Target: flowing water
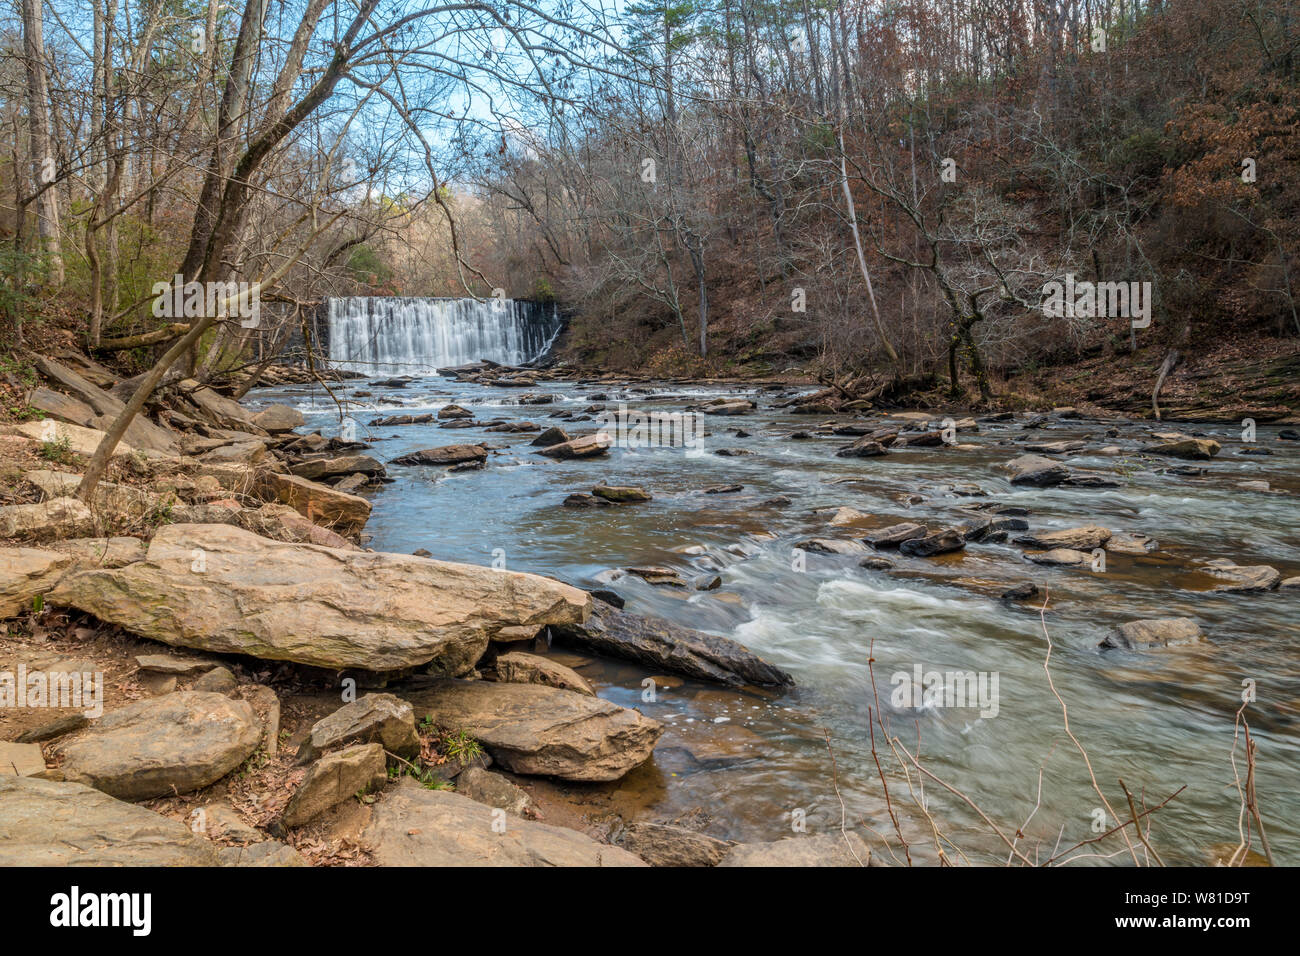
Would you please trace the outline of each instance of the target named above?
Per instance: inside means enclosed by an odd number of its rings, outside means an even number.
[[[845,437],[788,438],[813,420],[772,409],[766,393],[735,391],[758,399],[759,411],[738,418],[709,417],[705,453],[693,457],[680,448],[614,448],[607,459],[559,463],[534,454],[529,435],[423,425],[366,428],[374,413],[433,411],[450,401],[467,406],[481,423],[498,418],[562,425],[574,435],[595,425],[550,420],[585,408],[598,392],[633,409],[674,411],[730,390],[553,384],[529,390],[555,394],[554,405],[518,405],[520,390],[470,385],[431,375],[399,390],[349,382],[358,432],[381,461],[429,446],[482,441],[494,449],[484,470],[449,474],[442,468],[389,466],[392,483],[366,492],[373,504],[370,547],[398,553],[424,548],[438,558],[510,567],[619,591],[632,611],[731,636],[796,676],[790,691],[732,691],[553,649],[615,703],[637,707],[668,727],[652,761],[616,784],[566,788],[599,812],[659,820],[702,808],[712,819],[708,832],[738,840],[778,839],[803,820],[810,833],[847,825],[892,833],[871,748],[872,658],[884,721],[935,777],[912,776],[912,788],[943,832],[974,862],[1005,861],[1009,852],[975,810],[933,778],[959,789],[1010,837],[1023,825],[1019,848],[1038,861],[1095,836],[1094,820],[1113,825],[1063,724],[1062,706],[1115,813],[1129,815],[1118,778],[1148,807],[1186,787],[1155,819],[1151,841],[1167,863],[1206,863],[1211,845],[1237,842],[1239,803],[1233,773],[1234,719],[1246,685],[1256,688],[1248,716],[1259,746],[1257,794],[1277,859],[1300,863],[1300,590],[1241,595],[1207,593],[1218,582],[1194,567],[1213,557],[1274,566],[1286,577],[1300,574],[1300,448],[1263,426],[1256,438],[1273,456],[1244,456],[1237,427],[1181,426],[1225,443],[1203,478],[1167,473],[1178,462],[1137,456],[1159,425],[1052,418],[1042,429],[988,421],[958,437],[978,449],[910,448],[872,459],[836,458]],[[1032,566],[1015,544],[970,544],[961,552],[927,560],[890,554],[894,570],[864,570],[853,557],[794,551],[806,537],[849,538],[904,520],[939,527],[976,521],[971,507],[991,502],[1026,508],[1032,532],[1090,524],[1153,536],[1160,550],[1147,555],[1108,554],[1105,571]],[[995,466],[1016,456],[1022,442],[1075,438],[1090,442],[1070,464],[1122,475],[1123,487],[1037,489],[1011,485]],[[998,678],[996,716],[977,707],[899,706],[892,677],[922,671],[971,671]],[[1208,638],[1200,645],[1140,653],[1097,649],[1108,627],[1134,618],[1195,617]],[[935,860],[934,841],[896,760],[880,755],[915,860]],[[301,387],[259,390],[249,399],[288,402],[304,410],[310,430],[339,434],[339,412],[321,390]],[[610,569],[649,564],[671,566],[688,578],[716,567],[723,584],[713,591],[654,586],[629,575],[610,581]],[[595,509],[562,508],[564,497],[602,481],[646,487],[652,502]],[[1047,606],[1001,602],[1001,591],[1026,580],[1046,589]],[[831,527],[824,507],[849,506],[872,516],[861,528]],[[706,487],[734,483],[741,492],[705,495]],[[1244,490],[1244,480],[1267,480],[1274,491]],[[655,701],[645,701],[645,677],[656,676]],[[745,448],[749,455],[724,458],[718,448]],[[1104,445],[1120,446],[1119,457],[1095,454]],[[792,499],[785,507],[764,503],[777,494]]]

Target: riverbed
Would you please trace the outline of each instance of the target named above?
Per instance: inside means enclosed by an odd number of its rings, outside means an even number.
[[[1119,778],[1149,808],[1185,787],[1153,820],[1151,840],[1166,863],[1209,864],[1211,846],[1237,843],[1240,805],[1233,771],[1234,721],[1245,688],[1255,693],[1246,714],[1259,747],[1256,790],[1276,859],[1300,862],[1300,589],[1223,595],[1200,566],[1216,558],[1300,575],[1300,443],[1277,440],[1279,428],[1260,426],[1251,445],[1238,426],[1095,420],[1048,414],[1040,426],[1026,429],[1027,413],[958,433],[958,446],[908,447],[878,458],[835,457],[854,438],[817,432],[817,425],[853,417],[796,415],[773,407],[774,391],[733,387],[554,382],[523,389],[465,384],[435,374],[394,389],[356,380],[333,389],[381,462],[424,447],[473,442],[493,447],[484,469],[449,473],[445,468],[389,466],[390,483],[361,491],[373,504],[367,546],[556,576],[581,587],[614,589],[633,611],[734,638],[796,677],[794,689],[732,691],[554,647],[548,652],[581,672],[603,697],[653,716],[667,728],[651,762],[615,784],[564,788],[597,826],[688,816],[714,836],[749,841],[850,826],[859,830],[882,859],[894,862],[874,833],[887,834],[901,860],[873,754],[870,721],[878,691],[883,720],[934,777],[905,776],[875,728],[883,766],[915,860],[935,862],[937,842],[913,798],[926,802],[950,859],[1004,862],[1010,852],[973,807],[941,786],[940,779],[976,804],[1031,859],[1046,860],[1117,822],[1104,810],[1063,722],[1062,703],[1114,812],[1129,815]],[[1150,554],[1107,553],[1104,569],[1044,567],[1028,563],[1015,542],[976,544],[932,559],[888,553],[892,569],[866,570],[857,556],[816,553],[796,546],[810,537],[852,539],[905,520],[937,528],[974,523],[994,505],[1024,509],[1033,533],[1092,524],[1156,539]],[[528,444],[536,435],[422,425],[367,427],[375,417],[461,404],[481,420],[525,420],[583,435],[597,423],[560,421],[594,404],[671,412],[721,396],[753,398],[759,409],[736,417],[708,417],[703,455],[680,448],[613,448],[606,459],[552,462]],[[1086,440],[1068,465],[1119,477],[1115,488],[1013,486],[997,466],[1023,453],[1024,442]],[[900,706],[893,694],[919,666],[923,672],[973,672],[997,683],[996,706]],[[1137,618],[1194,617],[1206,636],[1196,645],[1143,652],[1097,648],[1110,627]],[[250,392],[249,403],[281,401],[303,410],[309,431],[340,435],[340,408],[320,387],[292,386]],[[1185,462],[1139,454],[1164,430],[1206,435],[1224,444],[1213,462]],[[564,498],[601,482],[640,486],[654,494],[650,502],[597,508],[564,508]],[[716,572],[722,583],[714,590],[657,586],[616,570],[647,565],[673,567],[688,581]],[[998,595],[1026,581],[1041,589],[1031,602],[1005,601]],[[839,506],[868,515],[850,526],[830,524]],[[1121,856],[1087,855],[1080,863],[1133,862],[1120,842]],[[522,391],[555,396],[551,404],[519,405]],[[935,410],[934,419],[965,417],[959,410]],[[706,488],[736,484],[741,491],[706,494]],[[1237,740],[1237,767],[1245,775],[1244,744]],[[1239,454],[1248,447],[1268,448],[1272,455]]]

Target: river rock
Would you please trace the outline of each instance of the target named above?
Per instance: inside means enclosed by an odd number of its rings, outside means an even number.
[[[514,651],[497,656],[494,667],[496,679],[502,682],[541,684],[595,697],[595,692],[587,681],[570,668],[544,657],[522,652]]]
[[[227,846],[217,850],[221,867],[307,867],[311,865],[303,856],[291,847],[274,840],[266,840],[246,846]]]
[[[1027,582],[1015,586],[1005,591],[1000,595],[1000,599],[1004,601],[1023,601],[1031,599],[1035,597],[1039,594],[1039,590],[1037,586],[1031,582]]]
[[[242,442],[230,442],[224,443],[199,456],[199,460],[206,463],[235,463],[250,466],[256,465],[265,458],[267,447],[264,442],[257,440]]]
[[[1103,545],[1110,540],[1112,533],[1109,529],[1097,526],[1082,526],[1073,528],[1020,536],[1015,539],[1015,543],[1045,550],[1062,548],[1080,551],[1090,551]]]
[[[632,823],[624,831],[620,845],[655,867],[711,867],[719,864],[733,844],[680,826],[646,823]]]
[[[1085,564],[1090,564],[1092,559],[1090,554],[1073,549],[1058,548],[1045,551],[1031,551],[1024,554],[1024,558],[1036,564],[1048,566],[1079,566]]]
[[[1134,532],[1115,532],[1105,544],[1107,552],[1136,555],[1142,555],[1154,552],[1159,549],[1159,544],[1156,540],[1145,534]]]
[[[548,457],[564,460],[587,458],[606,455],[613,442],[611,438],[603,433],[598,433],[554,444],[539,449],[538,453]]]
[[[526,820],[510,818],[503,832],[495,809],[460,794],[408,785],[395,788],[376,804],[361,840],[380,866],[423,867],[502,866],[644,866],[644,862],[621,848],[599,844],[579,832]]]
[[[415,725],[414,711],[410,703],[390,693],[371,693],[347,704],[314,724],[307,738],[299,748],[297,759],[300,764],[309,762],[328,750],[356,743],[378,743],[385,750],[406,758],[412,758],[420,752],[420,742]]]
[[[381,744],[358,744],[333,753],[326,754],[313,764],[285,807],[280,821],[284,827],[292,828],[305,824],[336,805],[350,799],[359,792],[371,792],[381,790],[387,782],[386,757]]]
[[[460,420],[471,419],[475,416],[472,411],[456,404],[448,404],[437,411],[437,418],[441,420]]]
[[[649,618],[623,612],[607,604],[594,606],[590,619],[584,624],[562,625],[552,630],[557,641],[597,654],[636,661],[650,669],[728,685],[793,686],[794,680],[789,674],[761,658],[739,643],[731,639],[679,626],[665,620]]]
[[[271,502],[285,504],[312,522],[346,535],[359,533],[367,522],[372,506],[366,499],[302,477],[267,472],[258,476],[256,488],[259,497]]]
[[[768,843],[740,844],[731,848],[718,865],[724,867],[846,867],[869,866],[871,858],[871,850],[856,833],[849,831],[844,833],[828,833],[791,837]]]
[[[383,477],[387,473],[384,465],[371,456],[358,454],[326,458],[309,459],[289,466],[290,473],[299,477],[314,481],[333,477],[346,476],[356,473]]]
[[[1239,566],[1227,561],[1214,562],[1205,570],[1209,573],[1228,582],[1215,587],[1213,591],[1223,593],[1248,593],[1269,591],[1277,588],[1281,580],[1281,573],[1269,566]]]
[[[268,503],[257,509],[241,509],[236,516],[238,525],[256,534],[279,541],[298,543],[308,543],[333,548],[356,551],[361,549],[337,533],[313,522],[288,505],[275,503]]]
[[[848,539],[810,538],[795,543],[795,547],[806,552],[827,554],[852,555],[864,553],[867,549],[860,542]]]
[[[978,523],[965,532],[966,541],[978,543],[984,542],[1005,541],[1009,531],[1018,530],[1027,530],[1029,526],[1025,519],[1014,517],[994,517]]]
[[[72,556],[54,551],[29,548],[2,548],[0,552],[0,619],[7,619],[33,609],[33,602],[36,597],[50,591],[73,562]]]
[[[1201,629],[1195,620],[1188,618],[1168,618],[1132,621],[1115,627],[1098,645],[1104,648],[1121,648],[1141,650],[1162,646],[1169,647],[1198,643],[1203,637]]]
[[[882,455],[890,454],[888,449],[878,441],[873,441],[869,438],[862,438],[862,440],[856,441],[851,445],[846,445],[835,453],[837,458],[878,458]]]
[[[194,405],[202,417],[219,427],[251,432],[255,434],[263,430],[253,422],[253,414],[237,402],[192,379],[186,379],[179,382],[179,389],[187,400]]]
[[[925,537],[928,533],[927,529],[922,525],[908,522],[904,522],[875,531],[865,536],[863,540],[875,548],[880,549],[899,547],[904,542]]]
[[[423,678],[402,686],[399,693],[413,704],[417,715],[446,730],[463,731],[481,742],[498,764],[513,772],[584,781],[615,781],[648,759],[663,729],[656,721],[605,700],[541,685]]]
[[[1024,484],[1040,487],[1044,487],[1059,484],[1071,474],[1067,467],[1053,460],[1036,455],[1024,455],[1004,464],[1002,468],[1010,473],[1010,483],[1015,484]]]
[[[81,610],[165,644],[336,668],[393,670],[441,661],[454,662],[460,674],[472,667],[497,629],[508,626],[541,626],[583,622],[592,602],[585,592],[540,576],[394,554],[343,551],[313,545],[280,543],[225,525],[170,525],[159,529],[150,543],[147,559],[120,569],[75,571],[65,576],[49,597],[52,603]]]
[[[1086,446],[1086,442],[1077,440],[1068,440],[1064,441],[1040,442],[1029,443],[1024,446],[1025,450],[1031,452],[1049,454],[1066,454],[1083,450]]]
[[[259,412],[252,417],[253,424],[270,433],[279,433],[290,432],[304,424],[303,414],[298,409],[282,404],[273,404]]]
[[[256,750],[261,738],[261,726],[250,704],[217,694],[187,691],[135,702],[105,715],[87,729],[57,744],[54,752],[62,758],[61,768],[66,780],[85,783],[121,799],[138,800],[195,790],[213,783],[243,763]]]
[[[70,538],[79,537],[92,533],[94,529],[94,518],[89,508],[76,497],[59,497],[38,503],[13,505],[0,507],[0,538],[9,538],[39,541],[55,538]]]
[[[538,447],[548,447],[568,442],[572,439],[561,429],[557,427],[549,427],[536,436],[529,444]]]
[[[1185,438],[1180,440],[1166,442],[1161,444],[1144,449],[1147,453],[1192,460],[1208,460],[1217,455],[1221,447],[1218,442],[1210,439]]]
[[[592,488],[592,495],[613,503],[636,503],[649,501],[654,498],[650,493],[641,488],[632,486],[613,486],[602,484]]]
[[[219,860],[214,846],[180,822],[123,801],[79,783],[0,775],[0,866],[216,866]]]
[[[504,775],[476,766],[466,768],[456,778],[456,792],[478,802],[521,816],[533,809],[533,803],[527,792],[507,779]]]
[[[470,462],[483,462],[487,456],[487,451],[483,446],[460,444],[420,450],[406,454],[391,460],[392,464],[409,465],[452,465]]]
[[[748,414],[754,409],[753,403],[747,400],[737,400],[731,401],[723,400],[718,402],[704,405],[701,410],[707,415],[730,416]]]
[[[960,550],[965,547],[965,539],[961,532],[951,528],[946,528],[919,538],[913,538],[902,542],[899,547],[901,553],[908,556],[929,557]]]

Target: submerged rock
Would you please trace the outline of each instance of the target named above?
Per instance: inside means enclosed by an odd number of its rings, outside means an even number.
[[[863,540],[875,548],[880,549],[899,547],[904,542],[925,537],[929,531],[922,525],[905,521],[871,533],[865,536]]]
[[[948,528],[917,538],[913,538],[902,542],[899,547],[900,553],[910,556],[927,557],[958,551],[965,547],[965,540],[962,533],[952,528]]]
[[[1097,526],[1083,526],[1073,528],[1020,536],[1015,539],[1015,543],[1045,550],[1049,550],[1061,548],[1079,551],[1090,551],[1103,545],[1111,539],[1113,533],[1108,529]]]
[[[1203,635],[1201,629],[1195,620],[1188,618],[1168,618],[1132,621],[1115,627],[1098,645],[1104,648],[1121,648],[1141,650],[1159,646],[1169,647],[1193,644],[1201,641]]]

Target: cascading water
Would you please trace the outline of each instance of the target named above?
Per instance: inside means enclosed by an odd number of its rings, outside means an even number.
[[[427,374],[441,368],[455,367],[484,359],[508,365],[521,364],[542,356],[558,334],[561,322],[555,307],[523,300],[386,297],[331,298],[328,305],[330,361],[337,367],[369,374]]]

